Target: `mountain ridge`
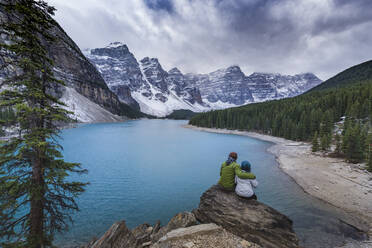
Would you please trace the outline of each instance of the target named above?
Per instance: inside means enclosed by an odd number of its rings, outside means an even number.
[[[326,81],[310,90],[308,91],[310,92],[337,87],[344,87],[355,83],[360,84],[370,82],[372,79],[372,60],[369,60],[356,65],[350,67],[344,70],[332,77],[327,80]]]
[[[167,116],[175,110],[186,109],[195,112],[202,112],[215,109],[220,109],[269,100],[295,96],[323,82],[312,73],[297,74],[293,76],[267,73],[253,73],[247,77],[238,65],[234,65],[205,74],[182,73],[179,68],[174,67],[167,71],[162,66],[158,59],[147,57],[137,60],[135,56],[124,43],[114,42],[103,48],[88,49],[84,51],[87,58],[94,64],[105,80],[111,90],[118,95],[119,99],[127,104],[140,110],[145,113],[162,117]]]

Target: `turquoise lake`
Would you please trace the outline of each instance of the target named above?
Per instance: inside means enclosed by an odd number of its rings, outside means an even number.
[[[266,151],[272,143],[241,136],[209,133],[183,128],[187,121],[157,120],[138,120],[121,123],[89,124],[81,125],[77,128],[63,130],[61,143],[64,148],[65,161],[80,162],[89,173],[73,179],[91,183],[79,198],[78,203],[81,211],[73,215],[74,223],[68,232],[56,236],[56,245],[63,247],[73,247],[88,242],[95,236],[100,236],[117,220],[126,220],[127,225],[132,228],[145,222],[153,224],[159,219],[164,225],[176,214],[182,211],[190,211],[198,206],[201,194],[218,181],[220,164],[225,161],[229,152],[235,151],[239,154],[238,162],[249,160],[260,184],[256,191],[259,200],[271,206],[293,219],[295,231],[305,247],[331,247],[339,244],[346,239],[359,237],[358,233],[351,227],[341,222],[334,208],[308,195],[289,177],[279,169],[274,156]]]

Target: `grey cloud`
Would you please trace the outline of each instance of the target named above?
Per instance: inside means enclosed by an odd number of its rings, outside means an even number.
[[[202,1],[190,0],[122,0],[78,0],[49,0],[58,9],[56,18],[81,48],[101,47],[113,41],[121,41],[128,44],[129,49],[140,59],[145,56],[157,57],[167,70],[177,65],[183,72],[208,72],[234,64],[240,65],[246,74],[256,71],[292,74],[311,71],[325,79],[350,66],[372,58],[372,51],[369,47],[372,41],[371,27],[372,23],[372,2],[365,0],[209,0]]]

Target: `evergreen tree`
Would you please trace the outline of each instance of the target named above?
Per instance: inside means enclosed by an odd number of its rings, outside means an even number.
[[[372,156],[370,155],[367,161],[368,161],[367,166],[367,170],[370,172],[372,172]]]
[[[366,153],[365,151],[367,158],[367,170],[371,172],[372,172],[372,133],[369,133],[366,140]]]
[[[320,146],[322,151],[325,151],[329,149],[331,143],[330,138],[331,136],[328,134],[324,134],[321,138],[321,142]]]
[[[36,248],[52,246],[54,232],[66,230],[70,212],[78,209],[75,199],[84,189],[85,183],[77,182],[70,182],[66,180],[70,173],[84,173],[79,164],[64,162],[61,152],[62,147],[58,143],[58,137],[59,129],[56,123],[68,121],[68,112],[61,107],[62,103],[49,93],[53,84],[64,84],[53,76],[53,61],[48,55],[44,45],[54,41],[50,33],[50,29],[55,23],[51,17],[54,13],[55,9],[43,1],[29,0],[1,0],[0,5],[0,10],[2,14],[0,32],[1,37],[7,39],[0,41],[0,49],[3,67],[14,72],[2,84],[8,87],[0,93],[0,106],[15,109],[15,123],[20,127],[20,135],[2,144],[0,154],[0,242],[2,247],[23,247]]]
[[[361,134],[360,125],[359,123],[355,123],[354,125],[349,127],[345,132],[344,138],[343,141],[343,151],[345,155],[347,160],[354,163],[360,162],[363,160],[364,152],[364,151],[361,139]]]
[[[315,132],[312,142],[312,152],[316,152],[320,149],[319,148],[318,133],[316,132]]]
[[[341,138],[339,134],[337,133],[335,136],[335,146],[336,144],[335,150],[335,154],[339,156],[340,154],[341,156],[342,151],[342,147]]]
[[[329,133],[327,136],[327,149],[330,149],[332,142],[332,133]]]

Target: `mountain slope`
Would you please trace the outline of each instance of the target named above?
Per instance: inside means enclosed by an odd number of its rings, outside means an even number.
[[[327,89],[332,88],[350,86],[348,85],[356,84],[367,83],[371,81],[372,77],[372,60],[365,62],[349,68],[343,71],[319,85],[311,90],[310,91],[310,92],[314,91]]]
[[[54,72],[56,77],[64,81],[67,87],[58,86],[56,85],[52,91],[58,98],[62,97],[64,94],[73,92],[69,88],[73,89],[82,96],[93,103],[89,109],[92,113],[87,113],[91,117],[91,121],[103,121],[107,118],[99,118],[94,118],[95,112],[102,113],[101,108],[105,109],[108,113],[112,114],[107,119],[112,119],[112,116],[126,116],[130,118],[134,118],[144,116],[139,111],[135,111],[125,104],[120,101],[117,97],[107,86],[103,78],[97,70],[83,54],[74,42],[65,32],[57,22],[55,22],[49,33],[55,38],[55,41],[51,43],[44,40],[44,44],[50,56],[54,61]],[[11,71],[3,70],[0,74],[0,78],[5,78]],[[0,17],[6,20],[7,16],[5,10],[0,9]],[[5,37],[1,36],[0,39],[5,42]],[[77,116],[74,116],[80,121],[84,121]],[[96,109],[92,107],[96,105]]]
[[[97,70],[83,54],[78,47],[68,35],[64,31],[57,22],[51,33],[57,38],[55,42],[49,45],[47,43],[48,50],[55,62],[55,72],[61,79],[67,83],[67,86],[74,88],[77,92],[115,115],[122,115],[131,118],[136,118],[144,116],[138,111],[136,111],[120,101],[116,95],[108,88],[105,81]]]
[[[85,51],[86,55],[98,69],[111,89],[117,94],[122,101],[146,113],[162,117],[166,116],[174,111],[183,109],[195,112],[238,106],[250,103],[295,96],[304,92],[321,83],[321,80],[311,73],[289,76],[277,74],[257,73],[247,76],[242,72],[239,66],[233,66],[207,74],[183,74],[177,67],[168,71],[164,70],[158,59],[145,57],[138,62],[126,45],[119,42],[113,42],[109,46]]]
[[[67,105],[66,109],[74,113],[73,118],[81,122],[111,122],[122,121],[126,119],[126,117],[115,115],[110,112],[97,104],[91,101],[87,98],[77,92],[74,88],[66,87],[60,100]]]

